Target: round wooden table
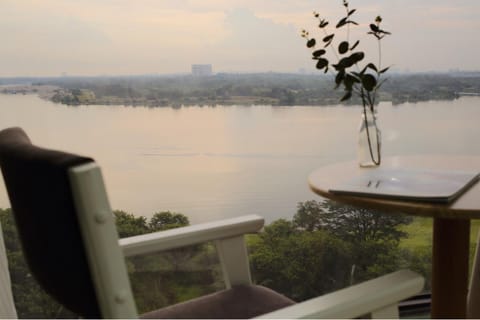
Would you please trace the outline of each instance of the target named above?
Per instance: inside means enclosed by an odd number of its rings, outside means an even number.
[[[336,195],[329,192],[330,189],[368,170],[376,170],[376,168],[359,168],[357,161],[352,161],[324,166],[314,171],[309,177],[309,186],[316,194],[332,200],[351,205],[367,208],[378,209],[388,212],[401,212],[409,214],[430,217],[434,218],[433,233],[432,272],[432,318],[466,318],[468,286],[469,264],[470,219],[480,219],[480,183],[475,184],[453,202],[446,204],[435,204],[422,202],[389,200],[367,197]],[[434,156],[399,156],[389,157],[382,160],[381,168],[395,168],[458,171],[480,171],[480,156],[450,156],[436,155]]]

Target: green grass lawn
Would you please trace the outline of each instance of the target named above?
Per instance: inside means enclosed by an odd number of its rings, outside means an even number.
[[[407,238],[401,240],[400,247],[404,248],[427,247],[431,247],[432,243],[433,218],[415,217],[414,221],[410,224],[401,228],[404,231],[408,234]],[[480,220],[471,220],[471,225],[470,242],[472,246],[476,246],[477,236],[480,229]]]

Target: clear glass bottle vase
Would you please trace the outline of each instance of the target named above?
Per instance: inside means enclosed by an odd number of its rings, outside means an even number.
[[[372,112],[371,108],[365,107],[362,111],[362,115],[359,129],[358,152],[359,167],[370,167],[379,166],[381,162],[381,132],[378,127],[377,120],[376,109]]]

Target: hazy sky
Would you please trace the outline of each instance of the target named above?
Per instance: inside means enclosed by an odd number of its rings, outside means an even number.
[[[0,0],[0,76],[56,76],[64,72],[70,75],[109,75],[189,72],[192,63],[212,63],[215,72],[296,72],[301,68],[313,71],[313,63],[300,35],[302,27],[316,32],[316,21],[311,13],[315,9],[334,23],[344,14],[341,0],[103,0]],[[352,39],[360,37],[361,48],[376,61],[375,41],[366,35],[368,24],[379,14],[383,17],[385,29],[394,33],[383,42],[383,65],[393,65],[397,71],[446,71],[451,69],[480,70],[480,0],[350,0],[350,6],[359,10],[355,21],[362,23],[352,35]]]

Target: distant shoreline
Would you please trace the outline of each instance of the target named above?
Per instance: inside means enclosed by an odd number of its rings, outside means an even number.
[[[183,106],[252,105],[293,106],[316,106],[339,105],[343,90],[334,90],[331,78],[326,76],[287,74],[225,74],[203,77],[184,76],[114,77],[75,77],[30,79],[30,84],[24,79],[24,84],[15,84],[15,79],[8,80],[0,79],[0,93],[11,94],[21,94],[34,93],[45,99],[70,106],[83,105],[113,105],[179,108]],[[390,76],[381,89],[379,101],[389,101],[394,105],[433,100],[453,100],[465,95],[472,96],[480,96],[480,73],[457,73],[453,74],[430,74],[396,75]],[[360,105],[361,101],[351,100],[348,105]]]
[[[61,88],[57,86],[49,85],[21,85],[11,84],[9,85],[0,85],[0,93],[5,94],[17,94],[21,95],[30,94],[36,94],[43,99],[50,100],[53,95],[59,90],[61,90]]]

